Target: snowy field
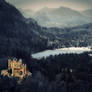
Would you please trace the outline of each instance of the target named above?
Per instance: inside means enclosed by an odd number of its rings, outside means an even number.
[[[33,58],[40,59],[44,57],[49,57],[47,56],[53,55],[66,54],[74,53],[79,54],[85,52],[90,52],[91,51],[90,47],[71,47],[69,48],[64,48],[52,50],[47,50],[33,54],[32,55]]]

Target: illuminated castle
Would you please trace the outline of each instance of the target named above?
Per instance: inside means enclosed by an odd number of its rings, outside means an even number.
[[[8,62],[8,70],[3,70],[1,71],[1,75],[6,76],[7,75],[9,77],[15,77],[21,79],[25,78],[27,76],[31,75],[31,73],[27,71],[26,66],[26,64],[22,64],[22,60],[21,59],[17,61],[17,59],[12,59],[14,60],[9,59]]]

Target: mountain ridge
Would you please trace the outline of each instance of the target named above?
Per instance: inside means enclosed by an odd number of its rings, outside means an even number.
[[[45,7],[41,9],[36,12],[31,16],[29,16],[33,18],[37,21],[38,21],[39,24],[44,27],[61,27],[59,28],[66,27],[71,27],[80,25],[90,23],[92,20],[87,16],[86,16],[81,12],[74,10],[70,8],[65,7],[53,8],[51,8]]]

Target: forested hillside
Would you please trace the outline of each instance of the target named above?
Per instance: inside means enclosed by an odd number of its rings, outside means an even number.
[[[47,47],[47,39],[46,39],[39,34],[38,29],[41,28],[37,26],[39,25],[32,19],[29,20],[29,22],[26,18],[25,19],[22,15],[15,7],[8,3],[3,0],[0,0],[0,56],[3,55],[8,55],[14,53],[14,51],[20,50],[24,50],[31,53],[33,51],[35,52],[43,50],[47,48],[46,45]]]

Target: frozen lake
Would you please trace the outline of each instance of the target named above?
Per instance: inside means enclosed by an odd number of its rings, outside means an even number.
[[[47,50],[33,54],[32,55],[33,58],[40,59],[44,57],[49,57],[47,56],[53,55],[66,54],[74,53],[79,54],[85,52],[90,52],[91,51],[90,47],[71,47],[69,48],[64,48],[52,50]]]

